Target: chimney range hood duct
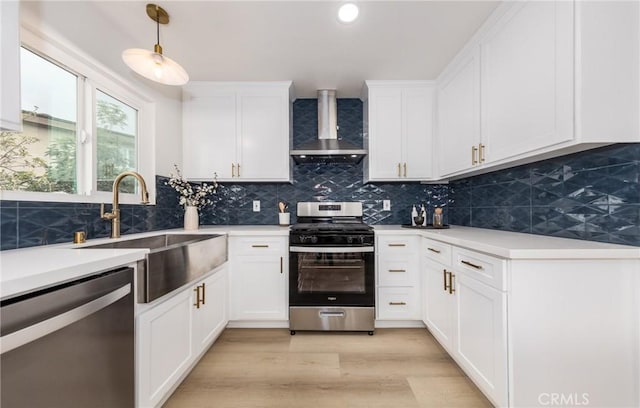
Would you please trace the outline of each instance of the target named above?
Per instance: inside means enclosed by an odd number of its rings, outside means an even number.
[[[356,164],[360,162],[367,153],[367,151],[350,143],[343,140],[339,140],[337,136],[337,128],[336,90],[318,90],[318,139],[312,142],[304,144],[297,149],[291,151],[290,153],[296,163],[349,163]]]

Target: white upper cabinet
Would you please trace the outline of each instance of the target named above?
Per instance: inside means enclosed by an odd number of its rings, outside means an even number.
[[[437,109],[437,128],[438,176],[447,177],[484,172],[587,149],[605,144],[624,142],[640,142],[640,3],[619,1],[601,2],[536,1],[502,3],[474,37],[438,78]]]
[[[199,179],[210,180],[216,172],[220,181],[290,181],[289,162],[290,134],[289,119],[291,82],[245,83],[191,82],[183,88],[183,149],[184,175],[189,179]]]
[[[0,109],[0,130],[5,131],[22,131],[20,95],[20,51],[19,28],[19,1],[0,1]]]
[[[363,98],[365,102],[364,113],[365,143],[368,153],[364,166],[364,181],[394,181],[401,180],[414,181],[431,179],[433,175],[432,149],[434,88],[432,82],[422,81],[366,81]]]
[[[477,164],[477,151],[480,141],[480,59],[477,47],[467,59],[439,85],[437,95],[437,107],[438,131],[437,148],[440,173],[446,175],[470,168]]]
[[[531,1],[519,3],[508,11],[481,42],[482,77],[481,75],[483,129],[482,133],[484,148],[480,160],[496,161],[573,139],[573,3],[566,1]]]

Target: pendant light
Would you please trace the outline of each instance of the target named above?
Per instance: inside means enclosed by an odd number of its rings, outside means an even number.
[[[154,47],[153,51],[145,49],[134,48],[123,51],[122,58],[126,65],[136,72],[144,77],[153,81],[168,85],[184,85],[189,81],[189,77],[187,73],[178,63],[162,54],[162,50],[159,39],[159,25],[169,23],[169,15],[164,9],[157,5],[153,4],[146,4],[146,10],[147,14],[152,20],[156,22],[157,30],[157,42]]]

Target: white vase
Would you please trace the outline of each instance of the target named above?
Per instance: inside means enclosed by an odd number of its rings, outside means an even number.
[[[198,208],[195,206],[185,206],[184,223],[184,230],[197,230],[199,227],[199,219]]]

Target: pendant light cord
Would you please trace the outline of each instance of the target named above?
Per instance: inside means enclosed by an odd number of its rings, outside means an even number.
[[[156,5],[156,13],[157,37],[157,43],[159,46],[159,6]]]

